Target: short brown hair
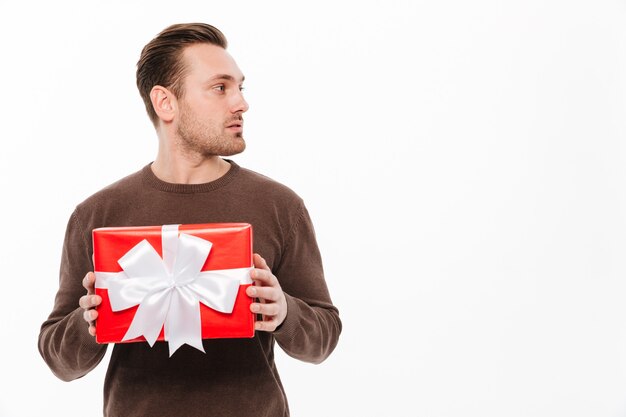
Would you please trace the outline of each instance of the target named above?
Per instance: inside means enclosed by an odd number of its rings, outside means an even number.
[[[175,24],[168,27],[161,32],[143,48],[137,65],[136,80],[138,89],[143,100],[148,114],[153,124],[157,127],[158,117],[151,103],[150,92],[155,85],[159,85],[171,90],[177,98],[181,98],[183,94],[182,81],[185,75],[186,68],[181,58],[185,47],[199,43],[208,43],[227,49],[227,40],[220,30],[210,25],[202,23],[187,23],[185,24]]]

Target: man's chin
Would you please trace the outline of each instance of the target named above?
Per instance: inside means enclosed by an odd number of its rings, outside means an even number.
[[[241,137],[240,137],[237,144],[235,146],[227,147],[229,148],[223,150],[220,154],[220,156],[231,156],[236,155],[241,153],[245,150],[246,146],[245,140]]]

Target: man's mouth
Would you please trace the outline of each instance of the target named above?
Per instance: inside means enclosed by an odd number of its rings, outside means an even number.
[[[243,120],[237,120],[231,122],[226,125],[226,129],[234,133],[241,134],[243,131]]]
[[[225,127],[230,128],[242,128],[243,126],[243,120],[237,120],[232,122],[231,122]]]

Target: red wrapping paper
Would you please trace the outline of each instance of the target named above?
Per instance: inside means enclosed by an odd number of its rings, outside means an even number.
[[[252,267],[252,226],[245,223],[215,223],[211,224],[179,225],[179,232],[195,236],[210,241],[213,245],[202,271]],[[92,233],[94,254],[94,270],[100,272],[122,272],[121,268],[117,261],[142,240],[147,240],[162,258],[161,226],[146,226],[142,227],[113,227],[94,229]],[[245,290],[250,284],[242,284],[239,288],[233,311],[227,314],[216,311],[200,303],[200,308],[203,339],[218,338],[245,338],[253,337],[255,316],[249,309],[253,299],[247,296]],[[120,343],[146,341],[144,336],[122,342],[122,340],[132,321],[138,306],[116,312],[112,311],[107,288],[96,288],[95,292],[102,298],[102,303],[97,307],[98,317],[95,324],[96,330],[96,342],[101,343]],[[162,328],[157,340],[164,341],[164,333]]]

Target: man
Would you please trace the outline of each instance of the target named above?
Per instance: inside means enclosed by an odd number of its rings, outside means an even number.
[[[115,344],[104,385],[104,416],[288,416],[289,412],[286,398],[274,361],[274,340],[292,357],[315,363],[323,361],[336,346],[341,329],[338,311],[332,304],[323,275],[321,260],[310,219],[302,200],[286,187],[220,157],[238,154],[244,150],[243,115],[249,108],[242,94],[243,74],[226,50],[226,40],[219,30],[207,24],[177,24],[164,30],[143,48],[137,70],[137,84],[159,139],[158,155],[153,163],[98,192],[77,206],[68,223],[62,254],[59,288],[52,313],[40,328],[39,351],[57,377],[67,381],[81,377],[97,366],[108,346],[95,343],[94,337],[100,297],[94,294],[91,230],[98,227],[227,222],[248,222],[254,229],[254,269],[251,274],[256,285],[248,287],[247,294],[256,299],[250,310],[262,317],[255,325],[255,337],[250,339],[215,339],[202,341],[206,354],[184,344],[170,359],[166,342],[157,342],[151,349],[147,343]]]

